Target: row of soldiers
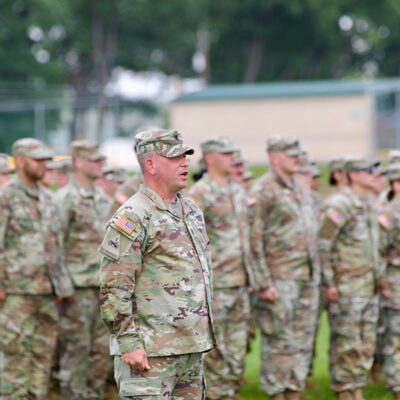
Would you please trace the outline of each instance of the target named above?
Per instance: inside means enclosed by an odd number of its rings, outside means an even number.
[[[205,352],[206,396],[208,399],[239,399],[238,392],[243,381],[244,360],[254,315],[262,335],[261,389],[274,400],[298,400],[311,366],[315,334],[321,308],[321,283],[324,290],[332,331],[331,336],[331,385],[341,400],[362,399],[361,389],[374,359],[379,298],[381,293],[385,324],[385,370],[389,387],[398,397],[400,366],[397,321],[396,193],[399,193],[400,167],[395,162],[386,170],[391,186],[379,203],[370,201],[381,175],[377,161],[366,158],[339,159],[331,164],[331,183],[337,186],[337,192],[322,203],[310,189],[319,176],[314,164],[308,163],[298,141],[288,135],[268,138],[267,151],[271,170],[249,186],[252,175],[244,169],[238,148],[226,137],[213,137],[200,142],[206,172],[186,193],[193,201],[178,196],[173,200],[160,194],[174,179],[180,182],[172,188],[186,188],[187,164],[179,165],[179,178],[164,165],[154,175],[165,178],[157,181],[152,178],[156,171],[155,155],[162,157],[157,162],[179,160],[194,150],[184,146],[179,132],[151,129],[138,133],[135,148],[143,173],[129,179],[117,191],[115,186],[109,191],[115,198],[112,206],[105,193],[94,184],[102,177],[103,156],[99,152],[97,143],[82,141],[72,142],[73,179],[54,195],[37,183],[46,175],[46,163],[54,154],[39,140],[21,139],[12,146],[18,174],[0,189],[0,395],[5,399],[45,399],[58,332],[59,374],[63,399],[101,399],[109,369],[109,335],[99,316],[99,250],[103,255],[100,302],[102,318],[111,334],[111,354],[114,355],[115,375],[122,399],[173,398],[177,393],[184,399],[201,399],[205,383],[198,381],[200,359],[192,358],[183,365],[192,370],[190,378],[159,383],[163,368],[172,369],[170,360],[162,360],[165,357]],[[192,284],[193,276],[171,284],[171,276],[185,247],[184,267],[188,263],[195,278],[203,283],[199,287]],[[157,204],[157,219],[155,213],[139,215],[148,198]],[[194,287],[199,290],[187,307],[181,305]],[[141,351],[142,361],[133,361],[127,355]],[[179,315],[170,314],[176,300],[180,304]],[[102,242],[107,218],[119,209],[109,221],[107,234]],[[156,264],[155,280],[146,276]],[[210,300],[211,268],[214,275]],[[183,238],[190,232],[191,244]],[[188,222],[193,214],[193,225]],[[211,260],[206,255],[211,250]]]

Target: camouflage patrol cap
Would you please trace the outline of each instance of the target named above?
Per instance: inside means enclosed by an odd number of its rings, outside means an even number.
[[[389,181],[400,180],[400,162],[396,162],[389,165],[384,169],[384,175],[387,176],[387,177]]]
[[[328,165],[330,172],[339,171],[343,171],[345,170],[345,166],[347,159],[346,157],[339,157],[331,160]]]
[[[248,163],[246,162],[243,163],[244,168],[243,177],[244,180],[249,180],[254,178],[255,176],[253,172],[252,172]]]
[[[376,167],[380,165],[380,161],[368,156],[360,156],[356,157],[353,157],[348,159],[345,164],[345,168],[346,172],[353,171],[359,171],[367,169],[371,167]]]
[[[238,149],[233,143],[230,137],[226,136],[214,136],[204,140],[200,142],[201,150],[202,148],[203,153],[210,152],[214,151],[220,153],[232,153],[238,151]]]
[[[114,182],[118,183],[122,183],[128,179],[128,173],[124,168],[118,167],[109,166],[104,168],[103,167],[103,172],[106,176],[108,180]]]
[[[54,155],[53,151],[43,142],[37,139],[31,138],[23,138],[18,140],[13,144],[12,149],[12,154],[15,156],[19,155],[23,155],[39,160],[43,160],[52,159]]]
[[[137,133],[135,139],[135,147],[134,147],[136,154],[143,154],[155,151],[158,154],[168,158],[174,158],[183,154],[187,154],[191,155],[194,154],[194,149],[184,144],[182,136],[177,130],[169,130],[157,128],[148,128]]]
[[[267,152],[283,152],[290,156],[296,156],[301,155],[302,151],[300,147],[298,139],[296,137],[288,135],[273,135],[267,139]]]
[[[391,150],[389,153],[388,158],[389,156],[389,164],[395,163],[399,163],[400,161],[400,150]]]
[[[300,156],[300,163],[298,172],[301,174],[311,174],[313,171],[312,165],[310,161],[309,160],[307,153],[303,151],[301,151]]]
[[[85,159],[91,161],[95,161],[104,160],[106,157],[102,155],[99,151],[99,143],[95,141],[89,140],[76,140],[71,143],[72,155],[73,158],[80,158]]]
[[[7,174],[14,171],[14,169],[9,167],[8,159],[8,155],[4,153],[0,153],[0,174]]]

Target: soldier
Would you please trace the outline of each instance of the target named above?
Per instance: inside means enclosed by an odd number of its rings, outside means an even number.
[[[254,220],[251,231],[251,243],[254,259],[255,288],[258,292],[257,306],[258,322],[261,333],[261,373],[260,379],[261,389],[274,400],[298,400],[303,389],[313,351],[312,346],[316,325],[319,291],[319,269],[316,240],[317,226],[316,216],[309,190],[305,190],[292,176],[298,171],[301,151],[298,140],[291,136],[275,135],[267,140],[267,150],[271,164],[271,172],[264,175],[255,182],[251,192],[256,198]]]
[[[330,171],[329,184],[335,187],[335,191],[340,193],[346,188],[348,184],[348,180],[347,175],[345,169],[345,164],[347,157],[337,157],[339,158],[332,159],[329,163],[328,167]]]
[[[124,204],[109,222],[107,232],[100,249],[104,256],[101,269],[101,312],[103,320],[111,332],[111,351],[114,356],[115,375],[121,399],[169,399],[200,400],[204,394],[202,354],[215,347],[211,313],[211,292],[212,274],[208,239],[202,212],[194,202],[181,195],[179,191],[187,186],[188,164],[185,154],[193,154],[194,150],[184,144],[180,132],[152,128],[137,133],[135,147],[144,180],[137,193]]]
[[[8,159],[8,155],[6,154],[0,153],[0,187],[11,179],[10,173],[15,171],[13,170],[15,169],[9,168]]]
[[[188,194],[200,207],[204,214],[207,232],[211,246],[214,290],[212,308],[218,348],[210,352],[205,361],[205,375],[207,384],[206,399],[236,399],[240,387],[245,365],[245,359],[250,318],[250,305],[248,291],[250,271],[249,228],[247,216],[247,198],[246,193],[240,184],[230,178],[234,166],[236,149],[229,137],[212,137],[201,142],[201,147],[207,171],[198,182],[192,186]]]
[[[70,183],[57,192],[57,198],[60,207],[63,225],[66,265],[75,287],[75,301],[63,310],[60,320],[60,369],[61,391],[63,400],[102,399],[110,359],[108,350],[109,335],[101,320],[99,312],[99,284],[100,256],[97,250],[105,231],[105,222],[109,205],[108,199],[103,190],[95,186],[94,182],[102,173],[102,168],[104,157],[98,152],[98,143],[86,140],[78,140],[71,143],[74,169],[74,176]]]
[[[143,183],[143,178],[142,174],[136,174],[126,180],[126,182],[120,186],[116,192],[115,191],[114,199],[110,208],[109,215],[113,215],[118,209],[122,205],[133,195],[137,192],[141,183]]]
[[[0,189],[0,195],[0,368],[0,396],[2,400],[15,399],[46,400],[53,353],[56,345],[58,316],[56,305],[61,303],[62,297],[70,300],[73,293],[72,284],[66,271],[61,262],[59,236],[60,224],[56,206],[49,192],[37,183],[44,176],[46,160],[52,158],[52,151],[41,141],[31,138],[23,138],[13,144],[12,151],[16,161],[17,175]]]
[[[243,184],[244,166],[244,161],[242,157],[241,151],[237,149],[234,153],[233,167],[232,168],[231,175],[231,179],[237,182],[242,185]]]
[[[383,320],[385,321],[386,329],[384,340],[384,369],[388,388],[394,393],[394,400],[400,400],[400,334],[399,330],[400,310],[400,273],[400,198],[400,163],[394,163],[387,168],[387,176],[390,183],[390,189],[388,193],[387,203],[381,211],[378,219],[380,226],[381,237],[380,250],[382,257],[383,266],[386,270],[386,275],[391,296],[383,299]]]
[[[128,174],[125,168],[108,166],[103,168],[103,173],[100,178],[96,179],[95,184],[104,190],[109,198],[111,202],[115,195],[115,194],[118,189],[128,178]]]
[[[330,363],[332,387],[340,400],[363,400],[362,390],[373,361],[376,339],[376,326],[378,318],[378,298],[376,292],[379,286],[384,296],[388,294],[385,286],[384,271],[378,266],[377,241],[377,227],[376,209],[369,197],[379,162],[364,157],[348,160],[345,165],[350,185],[340,193],[335,194],[330,200],[322,215],[320,231],[320,248],[323,282],[325,288],[325,297],[328,303],[331,332]]]
[[[51,190],[53,187],[53,189],[57,188],[57,180],[58,182],[57,175],[58,175],[57,171],[61,166],[58,162],[50,160],[46,162],[46,170],[45,174],[39,183],[44,186]]]

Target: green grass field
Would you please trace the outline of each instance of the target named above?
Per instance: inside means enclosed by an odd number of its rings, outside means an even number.
[[[328,354],[329,344],[329,326],[326,314],[324,313],[321,319],[321,323],[316,344],[316,356],[313,368],[313,377],[310,379],[313,389],[307,389],[303,394],[302,399],[307,400],[335,400],[334,392],[330,389],[329,366]],[[244,385],[240,393],[243,398],[247,400],[265,400],[269,398],[258,389],[260,358],[260,338],[258,336],[252,345],[252,349],[246,359],[246,370],[245,377],[251,384]],[[368,385],[364,390],[364,396],[366,400],[392,400],[392,394],[387,391],[384,384]]]

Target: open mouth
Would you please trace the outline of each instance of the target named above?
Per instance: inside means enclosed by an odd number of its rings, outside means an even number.
[[[183,172],[179,175],[185,178],[187,178],[188,174],[188,172],[186,171],[184,172]]]

